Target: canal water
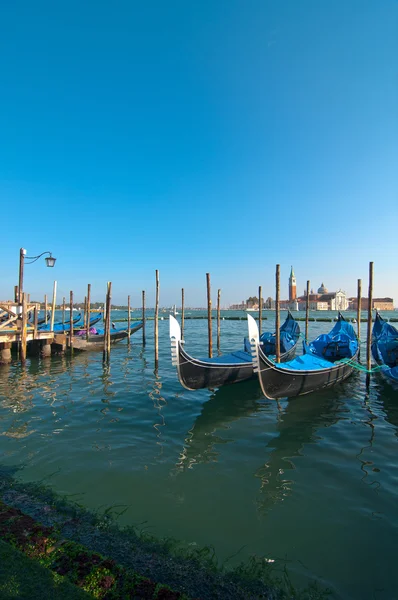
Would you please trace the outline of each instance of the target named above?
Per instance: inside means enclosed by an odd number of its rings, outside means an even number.
[[[140,332],[134,334],[130,348],[124,342],[113,348],[109,367],[102,364],[102,353],[80,353],[72,357],[53,357],[49,360],[29,359],[24,368],[17,362],[0,367],[0,464],[19,467],[18,476],[23,481],[44,480],[58,493],[76,495],[72,498],[90,509],[102,509],[114,504],[128,508],[119,519],[120,525],[135,524],[158,536],[173,536],[189,544],[213,545],[220,560],[228,559],[232,566],[254,554],[270,559],[281,568],[286,564],[294,583],[302,586],[315,579],[333,591],[333,598],[362,600],[398,598],[397,540],[398,526],[398,394],[378,375],[373,376],[367,392],[364,374],[356,371],[349,380],[331,390],[277,403],[263,398],[256,381],[229,386],[218,390],[190,392],[181,387],[171,363],[167,319],[159,322],[160,359],[158,372],[154,372],[153,320],[147,322],[147,346],[142,349]],[[187,351],[196,356],[207,356],[207,320],[186,320],[185,335]],[[246,321],[223,320],[222,325],[222,351],[240,348],[247,331]],[[333,323],[310,322],[310,338],[329,330]],[[270,312],[263,329],[273,330],[274,315]],[[115,312],[113,320],[124,314]]]

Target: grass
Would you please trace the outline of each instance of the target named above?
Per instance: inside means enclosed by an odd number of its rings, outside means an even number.
[[[16,599],[25,600],[53,600],[59,598],[66,600],[90,600],[92,596],[68,582],[68,580],[55,574],[45,567],[37,563],[20,552],[8,544],[0,540],[0,598],[3,600],[12,600]]]

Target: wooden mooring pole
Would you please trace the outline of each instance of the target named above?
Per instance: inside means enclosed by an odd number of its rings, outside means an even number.
[[[181,339],[185,338],[184,337],[184,333],[185,315],[185,305],[184,288],[182,288],[181,293]]]
[[[108,281],[107,286],[107,291],[105,304],[106,308],[106,312],[104,332],[104,343],[103,360],[109,360],[110,356],[110,337],[111,315],[111,289],[112,283]]]
[[[259,329],[259,333],[261,336],[262,328],[262,286],[259,286],[259,323],[258,327]]]
[[[87,296],[85,296],[84,299],[84,303],[83,314],[84,312],[83,319],[83,326],[84,330],[87,330]]]
[[[45,320],[45,324],[49,323],[48,322],[48,318],[47,314],[48,308],[47,300],[47,296],[45,293],[44,298],[44,302]]]
[[[51,312],[50,329],[52,332],[54,328],[55,310],[56,302],[57,282],[55,281],[54,280],[53,287],[52,305]]]
[[[146,334],[145,330],[146,320],[146,314],[145,316],[146,310],[145,291],[144,289],[142,292],[142,324],[143,322],[142,331],[142,343],[145,348],[146,342]]]
[[[22,296],[22,322],[21,335],[20,354],[20,358],[22,363],[26,362],[27,339],[27,300],[26,295],[23,291]]]
[[[69,342],[70,351],[72,354],[73,350],[73,291],[70,291],[70,323]]]
[[[87,300],[86,304],[87,314],[87,319],[86,336],[86,340],[88,341],[89,340],[90,320],[91,298],[91,284],[88,284],[87,289]]]
[[[307,280],[306,295],[306,307],[305,328],[305,341],[308,342],[308,338],[309,318],[309,310],[310,302],[309,298],[310,292],[310,282],[311,281]]]
[[[220,351],[221,331],[221,316],[220,312],[221,310],[220,305],[221,289],[218,289],[217,296],[217,347],[218,355],[220,355]]]
[[[208,354],[211,359],[212,357],[212,313],[211,311],[212,307],[211,296],[211,292],[210,273],[206,273],[207,289],[207,296],[208,318]]]
[[[154,333],[155,355],[155,368],[157,368],[158,364],[159,353],[158,342],[158,328],[159,306],[159,272],[160,271],[156,270],[156,289],[155,306],[155,310]]]
[[[275,324],[276,332],[275,330],[276,338],[275,348],[276,356],[276,362],[279,363],[280,361],[280,266],[278,263],[276,266],[276,275],[275,279],[276,285],[276,294],[275,305],[276,317]]]
[[[366,362],[367,374],[367,378],[366,383],[368,387],[370,380],[371,358],[371,343],[372,321],[372,315],[373,293],[373,262],[369,262],[369,277],[368,300],[368,312],[367,335]]]
[[[65,324],[65,299],[66,301],[65,297],[63,297],[62,314],[62,323],[64,327]]]
[[[107,314],[107,326],[106,324],[107,332],[107,353],[108,359],[110,358],[111,342],[111,334],[110,336],[111,330],[111,298],[112,286],[112,282],[108,282],[108,293]]]
[[[359,350],[358,357],[358,361],[360,358],[360,351],[361,329],[361,321],[362,299],[362,280],[358,278],[357,285],[357,328],[358,346]]]
[[[128,309],[127,328],[128,329],[127,334],[128,345],[129,343],[130,345],[130,340],[131,334],[130,329],[131,331],[131,316],[130,311],[131,313],[130,299],[130,295],[128,295],[128,304],[127,302]]]
[[[38,310],[36,305],[35,304],[34,313],[34,337],[35,341],[37,337],[38,323]]]

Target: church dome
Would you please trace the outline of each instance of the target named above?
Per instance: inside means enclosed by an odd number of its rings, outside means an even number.
[[[325,288],[323,281],[320,288],[318,288],[318,294],[324,294],[328,293],[328,291],[326,287]]]

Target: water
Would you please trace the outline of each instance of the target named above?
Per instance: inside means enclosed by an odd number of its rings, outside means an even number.
[[[314,578],[332,589],[337,599],[398,599],[398,576],[396,567],[397,509],[398,394],[379,376],[373,377],[367,393],[364,374],[355,372],[347,382],[331,390],[278,403],[263,398],[255,381],[211,391],[189,392],[180,386],[170,358],[167,320],[159,322],[160,346],[159,371],[154,373],[153,322],[147,322],[147,347],[142,349],[140,332],[133,335],[130,350],[124,342],[112,349],[110,368],[103,366],[101,353],[84,353],[42,361],[30,359],[24,369],[17,363],[0,367],[0,463],[24,468],[17,473],[22,481],[45,479],[57,492],[69,494],[91,510],[115,504],[128,506],[119,523],[140,525],[158,536],[170,535],[199,546],[213,544],[221,560],[239,554],[230,560],[232,564],[253,554],[264,555],[282,565],[286,562],[296,584],[303,585]],[[186,349],[196,356],[207,355],[207,320],[186,320]],[[226,351],[240,347],[247,328],[244,321],[222,321],[222,349]],[[310,323],[310,337],[329,330],[332,323]],[[263,328],[272,330],[274,315],[269,312]],[[121,318],[124,313],[114,312],[113,318]]]

